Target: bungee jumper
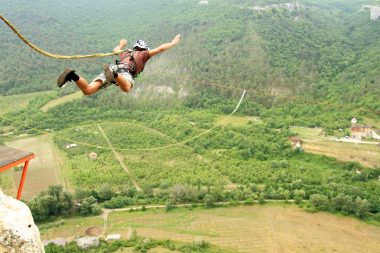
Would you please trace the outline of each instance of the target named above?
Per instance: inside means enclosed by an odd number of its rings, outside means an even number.
[[[178,33],[171,42],[165,43],[153,49],[150,49],[145,41],[139,40],[135,43],[132,50],[123,50],[127,44],[127,40],[124,39],[120,40],[119,45],[113,49],[113,53],[121,52],[119,55],[120,59],[114,64],[105,64],[103,67],[103,73],[99,74],[89,85],[86,79],[80,76],[71,68],[66,68],[62,74],[57,78],[57,86],[61,88],[68,82],[74,81],[80,90],[86,95],[91,95],[102,89],[114,84],[120,87],[123,92],[129,92],[135,84],[135,79],[144,69],[145,64],[150,58],[171,48],[180,42],[180,36]]]

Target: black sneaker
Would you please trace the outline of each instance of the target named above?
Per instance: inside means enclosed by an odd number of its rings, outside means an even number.
[[[106,79],[106,82],[109,83],[113,84],[116,83],[114,78],[117,72],[117,66],[115,65],[111,65],[105,64],[103,67],[104,74]]]
[[[65,69],[63,73],[58,77],[57,82],[57,86],[61,88],[65,83],[69,81],[73,81],[71,77],[70,76],[71,74],[75,72],[76,71],[70,68],[66,68],[68,69]]]

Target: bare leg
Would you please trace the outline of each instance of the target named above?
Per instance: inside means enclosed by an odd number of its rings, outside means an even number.
[[[121,90],[125,92],[129,92],[132,87],[132,85],[127,79],[126,80],[123,76],[119,75],[115,78],[115,81],[119,86]]]
[[[82,77],[81,76],[77,82],[76,80],[76,83],[78,87],[83,93],[85,95],[91,95],[97,92],[102,85],[104,83],[100,80],[98,80],[91,82],[93,83],[88,84],[88,82]]]

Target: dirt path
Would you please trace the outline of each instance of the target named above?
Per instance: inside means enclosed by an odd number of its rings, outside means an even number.
[[[108,223],[108,216],[110,212],[111,214],[112,210],[113,209],[102,209],[103,212],[101,216],[104,221],[103,229],[101,235],[99,236],[105,236],[106,234]]]
[[[141,192],[142,190],[142,189],[137,182],[130,171],[126,164],[124,163],[122,155],[116,151],[109,139],[105,133],[102,128],[98,123],[97,126],[102,135],[111,149],[113,153],[120,165],[129,176],[130,180],[137,190]]]

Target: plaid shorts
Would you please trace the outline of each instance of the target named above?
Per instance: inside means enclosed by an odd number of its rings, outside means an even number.
[[[92,82],[99,80],[100,80],[104,83],[103,84],[100,88],[101,89],[107,88],[109,86],[113,84],[111,83],[106,82],[106,79],[104,73],[102,73],[95,77]],[[131,83],[133,89],[135,82],[133,78],[129,72],[125,71],[117,71],[119,76],[123,76],[125,79]]]

